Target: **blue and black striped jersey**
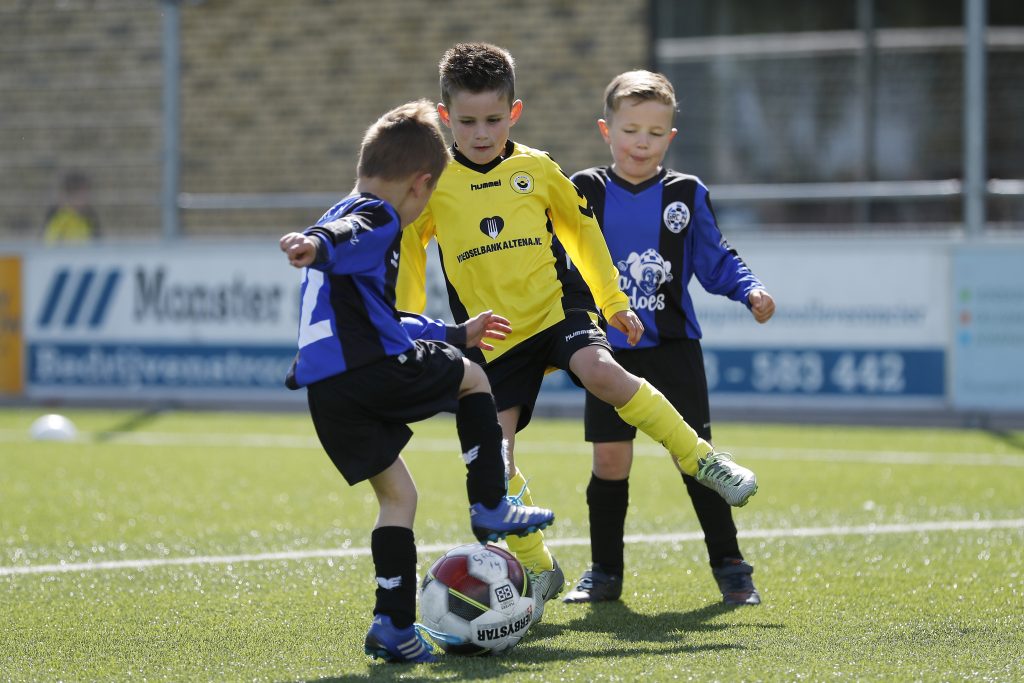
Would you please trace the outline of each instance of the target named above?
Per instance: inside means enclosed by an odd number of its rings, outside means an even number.
[[[645,327],[644,335],[636,347],[629,347],[624,334],[613,328],[608,329],[608,339],[615,349],[647,348],[659,345],[663,339],[700,338],[701,332],[687,287],[694,275],[707,291],[747,304],[750,291],[763,286],[723,236],[718,227],[706,186],[697,177],[665,169],[637,186],[617,176],[607,165],[584,170],[573,175],[572,180],[589,201],[604,234],[611,255],[619,272],[619,285],[629,298],[631,307],[641,319]]]
[[[300,293],[301,298],[297,356],[286,381],[287,387],[296,388],[411,350],[414,338],[440,340],[459,336],[441,322],[417,315],[398,312],[395,307],[395,287],[398,271],[402,231],[399,216],[388,203],[368,193],[353,193],[334,206],[315,224],[304,232],[319,239],[316,262],[305,270]]]

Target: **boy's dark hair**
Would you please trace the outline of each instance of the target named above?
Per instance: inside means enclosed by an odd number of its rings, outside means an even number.
[[[432,177],[431,185],[436,184],[450,157],[444,138],[440,129],[434,105],[425,98],[401,105],[385,113],[365,132],[360,149],[357,171],[359,177],[370,177],[388,180],[401,180],[420,172],[430,173]]]
[[[496,91],[507,97],[510,106],[515,100],[515,82],[514,61],[510,53],[503,48],[487,43],[459,43],[446,51],[439,62],[441,98],[446,107],[450,105],[453,95],[460,91],[467,91],[474,94],[489,91]]]
[[[641,102],[653,100],[670,106],[675,110],[677,106],[674,90],[670,81],[663,74],[642,70],[635,70],[622,73],[617,76],[610,82],[605,91],[604,119],[609,119],[625,99],[635,99]]]

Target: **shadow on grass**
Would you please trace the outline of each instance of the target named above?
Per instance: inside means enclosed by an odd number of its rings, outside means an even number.
[[[442,656],[439,662],[420,670],[407,665],[368,664],[366,673],[319,679],[308,683],[337,683],[373,679],[388,681],[447,680],[484,680],[506,675],[523,674],[545,663],[574,661],[581,657],[592,658],[626,658],[647,655],[660,656],[720,651],[743,651],[744,645],[730,643],[694,644],[686,634],[713,633],[735,628],[735,624],[710,623],[715,617],[738,610],[751,609],[732,607],[717,603],[687,612],[665,612],[654,614],[638,614],[621,602],[612,602],[580,609],[577,616],[565,624],[542,623],[532,627],[523,644],[507,657],[466,657]],[[566,632],[583,633],[605,633],[621,645],[602,646],[598,651],[563,645],[564,639],[557,647],[546,644]],[[754,628],[773,629],[784,628],[779,624],[753,624]]]
[[[995,439],[1001,442],[1007,446],[1018,451],[1024,452],[1024,432],[1020,432],[988,429],[987,433]]]
[[[125,419],[109,428],[95,434],[94,441],[100,443],[107,442],[115,438],[121,433],[134,431],[150,423],[167,411],[167,407],[154,407],[137,412],[130,415]]]

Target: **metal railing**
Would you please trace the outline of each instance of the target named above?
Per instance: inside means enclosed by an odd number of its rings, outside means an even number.
[[[964,196],[964,185],[960,179],[935,180],[747,184],[715,185],[713,196],[717,203],[766,201],[791,202],[810,202],[828,200],[873,200],[884,201],[944,199]],[[178,207],[183,210],[257,210],[325,208],[340,200],[340,194],[332,192],[314,192],[290,193],[182,193],[178,195]],[[989,179],[986,184],[986,195],[991,196],[1024,196],[1024,179]]]

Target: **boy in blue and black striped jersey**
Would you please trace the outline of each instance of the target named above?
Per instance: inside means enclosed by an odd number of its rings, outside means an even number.
[[[366,653],[390,661],[434,662],[434,651],[414,627],[416,591],[416,550],[412,531],[418,493],[400,453],[412,434],[407,425],[444,411],[454,412],[465,464],[472,531],[480,542],[536,532],[554,521],[550,510],[520,505],[507,498],[501,429],[486,374],[451,344],[489,349],[488,339],[502,340],[511,330],[507,320],[487,310],[456,326],[395,310],[395,288],[403,227],[422,211],[449,159],[432,104],[420,101],[398,107],[381,117],[366,133],[361,147],[355,189],[306,231],[284,234],[279,244],[293,266],[304,269],[298,339],[299,351],[285,383],[293,390],[305,385],[313,424],[325,451],[350,485],[369,479],[381,508],[370,540],[377,585],[374,617],[365,641]]]
[[[614,164],[582,171],[571,177],[592,206],[619,272],[619,282],[646,328],[643,338],[633,347],[615,328],[607,331],[617,361],[629,371],[648,380],[667,397],[704,440],[711,441],[707,386],[700,343],[701,332],[686,285],[694,275],[706,290],[746,304],[758,322],[766,322],[775,311],[772,297],[723,237],[717,226],[707,189],[698,178],[663,168],[662,161],[676,130],[672,127],[676,103],[673,87],[663,75],[634,70],[615,77],[605,91],[605,118],[598,122],[602,136],[610,147]],[[620,419],[613,408],[588,392],[585,415],[585,438],[594,443],[593,475],[587,489],[593,564],[564,600],[571,603],[616,600],[622,592],[624,523],[628,504],[628,478],[633,457],[632,444],[637,430]],[[761,601],[752,581],[752,569],[740,553],[730,506],[684,471],[683,478],[704,532],[713,572],[727,604],[756,604]]]

